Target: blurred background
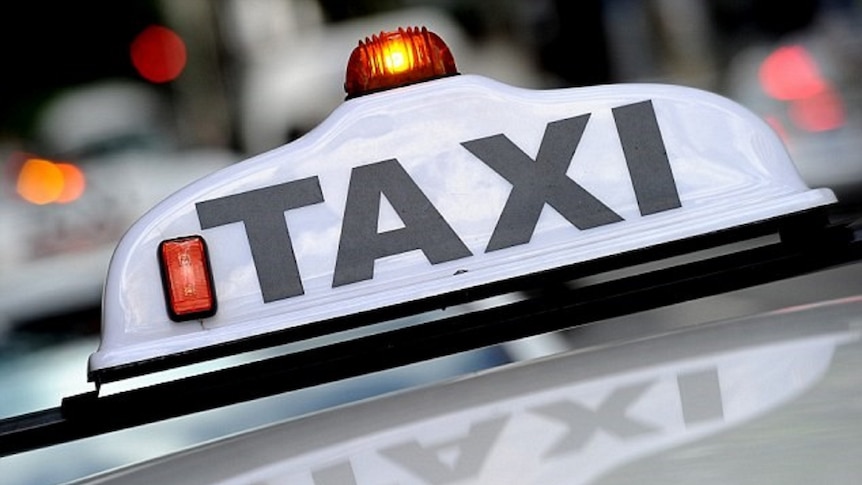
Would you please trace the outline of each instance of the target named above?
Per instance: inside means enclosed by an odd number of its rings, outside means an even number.
[[[293,140],[323,120],[343,99],[344,66],[357,41],[376,32],[414,25],[427,26],[449,43],[461,73],[481,74],[517,86],[540,89],[634,82],[672,83],[706,89],[738,101],[764,118],[782,136],[804,179],[813,187],[832,186],[847,210],[856,210],[862,198],[862,2],[851,0],[453,0],[162,0],[62,2],[32,1],[3,3],[0,37],[5,65],[0,83],[0,390],[0,417],[59,405],[61,397],[92,389],[85,381],[86,358],[98,345],[100,289],[114,244],[130,224],[163,197],[205,174]],[[6,483],[53,483],[154,455],[238,429],[433,378],[461,373],[522,356],[512,348],[480,352],[406,372],[382,385],[325,390],[286,402],[269,400],[265,412],[220,415],[220,426],[211,415],[193,425],[142,431],[125,450],[109,441],[90,440],[53,449],[65,465],[44,469],[44,455],[30,453],[1,460],[0,473]],[[738,312],[778,305],[778,292],[736,298]],[[846,276],[853,284],[833,278],[818,287],[845,293],[858,290],[858,278]],[[715,316],[701,308],[680,313],[686,321]],[[667,326],[667,314],[654,319]],[[606,332],[583,337],[606,338]]]

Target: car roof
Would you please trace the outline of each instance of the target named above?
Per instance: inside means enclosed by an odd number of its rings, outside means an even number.
[[[648,476],[679,483],[718,477],[720,482],[757,483],[770,482],[809,483],[811,477],[841,482],[862,472],[862,465],[848,454],[860,437],[858,396],[862,297],[854,297],[712,323],[504,366],[453,380],[354,403],[216,441],[188,450],[76,483],[300,483],[304,484],[429,483],[581,483],[600,478],[602,483],[630,483]]]

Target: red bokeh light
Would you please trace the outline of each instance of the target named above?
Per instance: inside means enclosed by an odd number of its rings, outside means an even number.
[[[802,129],[812,132],[819,132],[837,129],[845,124],[845,114],[843,104],[838,94],[833,89],[826,89],[821,92],[811,96],[792,101],[790,105],[789,114],[794,123]]]
[[[784,101],[810,97],[824,90],[829,84],[822,76],[816,63],[806,49],[799,45],[791,45],[778,48],[765,59],[760,67],[759,76],[761,85],[766,93],[773,98]]]
[[[821,132],[837,129],[845,124],[845,115],[843,102],[839,93],[822,74],[813,56],[802,45],[791,45],[778,48],[769,55],[760,66],[759,75],[761,86],[768,95],[775,99],[787,102],[789,118],[795,126],[810,132]]]
[[[170,29],[162,26],[152,25],[143,30],[132,42],[130,52],[132,62],[140,75],[149,81],[155,83],[162,83],[174,80],[181,74],[186,64],[187,58],[186,46],[180,36]]]

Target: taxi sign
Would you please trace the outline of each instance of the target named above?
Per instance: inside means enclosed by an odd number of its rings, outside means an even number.
[[[116,249],[104,289],[102,342],[89,361],[89,378],[101,382],[138,374],[168,363],[202,360],[232,345],[259,347],[343,329],[342,319],[494,284],[802,212],[836,202],[830,189],[809,189],[801,180],[781,141],[762,120],[729,99],[695,89],[659,84],[634,84],[548,90],[520,89],[476,75],[453,75],[349,98],[307,136],[201,179],[163,201],[131,227]],[[166,284],[157,254],[162,243],[187,238],[205,241],[207,260],[187,262],[208,270],[195,281],[212,281],[212,308],[186,319],[178,318],[166,299]]]

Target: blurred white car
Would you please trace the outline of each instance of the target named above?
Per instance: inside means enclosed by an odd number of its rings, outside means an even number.
[[[158,200],[196,179],[233,163],[240,156],[220,149],[178,149],[171,137],[172,121],[163,98],[149,86],[128,81],[112,81],[70,89],[51,101],[38,116],[38,148],[7,146],[2,152],[3,184],[0,191],[0,335],[11,325],[69,312],[98,307],[105,273],[114,246],[126,229]]]

